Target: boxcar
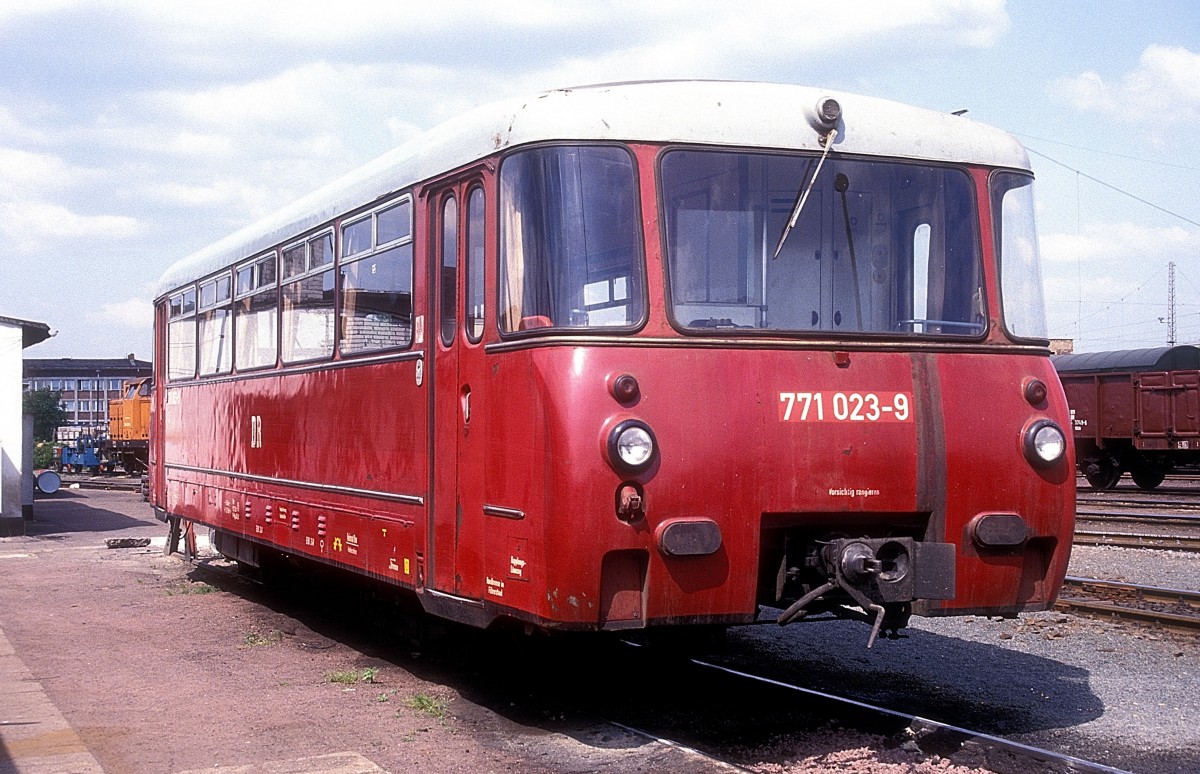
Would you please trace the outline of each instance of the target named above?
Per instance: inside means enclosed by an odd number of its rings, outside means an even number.
[[[162,520],[208,524],[221,553],[249,566],[289,557],[344,568],[408,590],[432,613],[483,627],[507,620],[546,630],[604,630],[844,616],[892,634],[913,615],[1008,615],[1050,607],[1068,564],[1075,488],[1065,400],[1048,358],[1027,154],[1011,136],[963,118],[854,95],[770,83],[654,82],[557,90],[478,109],[431,131],[275,214],[187,257],[166,272],[157,303],[151,498]]]
[[[1200,348],[1189,345],[1168,347],[1061,355],[1052,358],[1066,393],[1072,419],[1078,469],[1093,488],[1104,490],[1114,488],[1126,471],[1138,487],[1149,490],[1158,486],[1172,469],[1200,469]]]

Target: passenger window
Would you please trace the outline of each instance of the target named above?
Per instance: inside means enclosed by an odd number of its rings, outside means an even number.
[[[173,381],[193,378],[196,374],[196,357],[197,353],[195,307],[196,291],[194,287],[171,296],[168,302],[167,359],[167,379]]]
[[[411,203],[408,199],[398,204],[380,211],[377,215],[377,244],[381,246],[411,236]]]
[[[457,236],[457,202],[452,196],[444,201],[442,209],[442,233],[441,250],[442,256],[440,278],[441,285],[440,292],[441,305],[440,314],[440,337],[443,345],[450,346],[454,339],[456,323],[456,298],[458,251]]]
[[[485,207],[483,189],[476,187],[469,193],[468,206],[466,259],[466,295],[464,312],[467,338],[473,344],[481,340],[484,331],[485,295]]]
[[[370,249],[372,245],[372,219],[367,217],[342,227],[342,257],[352,256]]]
[[[328,270],[284,284],[281,295],[282,305],[282,317],[283,361],[295,362],[332,356],[334,340],[334,271]]]
[[[342,228],[342,258],[339,269],[342,310],[341,314],[339,347],[343,353],[352,354],[411,346],[413,335],[412,291],[413,252],[411,218],[411,199],[406,196],[397,203],[388,205]]]
[[[249,369],[275,365],[277,353],[277,302],[275,290],[271,289],[241,298],[235,303],[236,322],[235,360],[238,369]]]
[[[412,334],[411,288],[412,284],[412,246],[411,242],[341,265],[342,319],[341,349],[345,354],[409,346]]]

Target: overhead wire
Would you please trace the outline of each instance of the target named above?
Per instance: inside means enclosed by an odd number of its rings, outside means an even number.
[[[1174,212],[1123,189],[1082,171],[1072,167],[1045,154],[1027,147],[1028,152],[1032,153],[1096,183],[1133,199],[1152,208],[1193,225],[1200,227],[1200,222],[1191,219],[1178,213]]]
[[[1079,229],[1079,191],[1078,180],[1082,177],[1191,225],[1200,226],[1200,222],[1168,209],[1146,199],[1071,166],[1053,157],[1025,145],[1028,152],[1074,173],[1076,177],[1076,217],[1077,233]],[[1200,172],[1200,168],[1149,159],[1123,154],[1119,154],[1029,135],[1018,135],[1043,142],[1047,142],[1085,151],[1146,163],[1156,164],[1173,168]],[[1111,310],[1112,306],[1131,302],[1125,300],[1146,286],[1144,282],[1117,301],[1108,303],[1103,307],[1087,315],[1082,315],[1082,287],[1078,298],[1075,325],[1077,337],[1083,339],[1081,324],[1085,319],[1095,317]],[[1116,328],[1129,329],[1129,321],[1109,328],[1093,329],[1093,332],[1102,332]],[[1120,341],[1124,339],[1110,339],[1100,338],[1101,341]],[[1087,338],[1098,339],[1091,332]]]

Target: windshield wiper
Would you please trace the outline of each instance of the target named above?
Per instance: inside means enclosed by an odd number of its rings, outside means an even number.
[[[781,235],[773,256],[773,260],[777,258],[781,251],[788,236],[798,220],[807,198],[819,176],[822,166],[830,150],[837,135],[836,129],[830,129],[824,139],[824,151],[811,178],[807,187],[800,197],[788,222]]]

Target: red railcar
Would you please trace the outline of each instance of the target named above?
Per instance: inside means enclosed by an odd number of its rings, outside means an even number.
[[[209,524],[223,553],[252,566],[280,554],[326,563],[410,589],[432,613],[482,626],[509,619],[548,629],[608,630],[670,625],[750,623],[771,608],[782,623],[822,613],[867,619],[879,630],[900,628],[910,615],[1007,614],[1050,607],[1068,565],[1075,490],[1065,400],[1048,358],[1027,155],[1010,136],[964,119],[874,99],[783,85],[687,82],[626,84],[556,91],[484,108],[433,130],[362,169],[179,263],[165,274],[158,303],[152,497],[161,519]]]
[[[1052,358],[1068,399],[1073,426],[1078,468],[1094,489],[1106,490],[1115,487],[1126,471],[1140,489],[1155,489],[1168,473],[1176,469],[1196,470],[1200,465],[1200,348],[1189,345],[1169,347],[1059,355]]]

